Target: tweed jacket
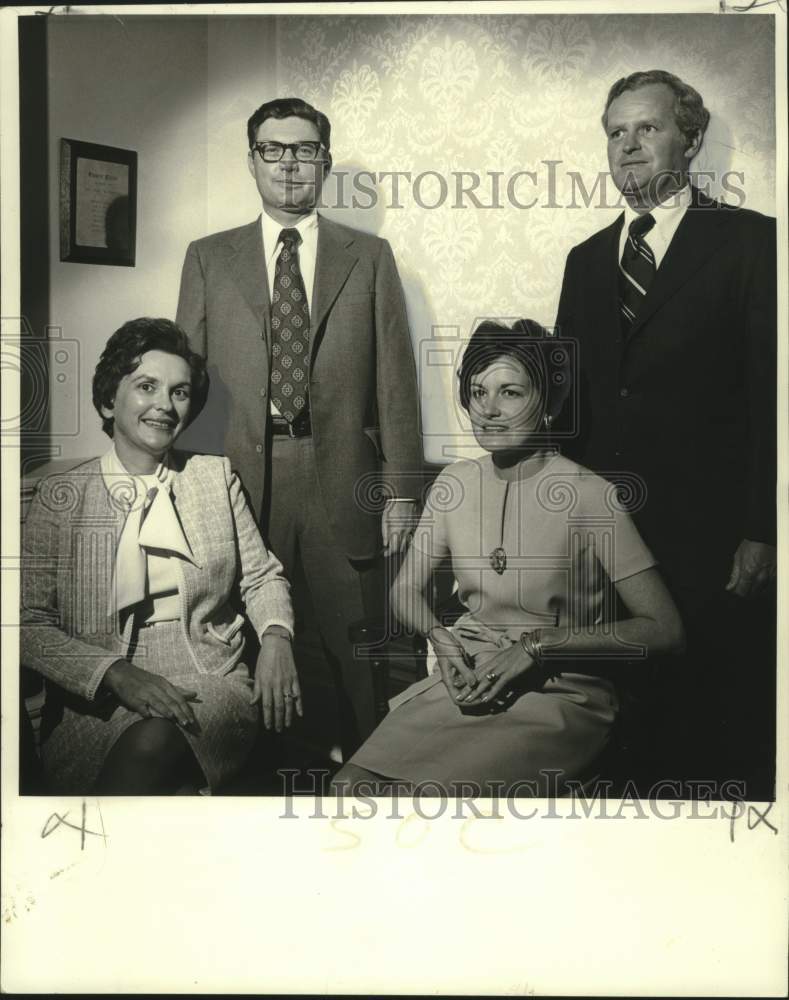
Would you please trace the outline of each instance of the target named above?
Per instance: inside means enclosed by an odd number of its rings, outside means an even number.
[[[319,216],[316,269],[310,313],[309,395],[313,442],[321,497],[331,531],[350,558],[371,559],[380,543],[379,510],[382,484],[392,496],[419,497],[422,463],[416,371],[402,289],[389,243]],[[213,387],[206,409],[195,425],[200,450],[227,454],[248,488],[256,516],[261,511],[266,477],[271,343],[270,308],[260,217],[250,224],[196,240],[186,250],[176,319],[207,361]]]
[[[111,664],[128,653],[132,635],[132,615],[107,614],[116,551],[128,507],[105,484],[98,458],[67,472],[42,480],[32,501],[23,532],[22,567],[21,661],[64,689],[89,700],[95,700],[100,681]],[[194,559],[173,558],[178,577],[183,638],[198,672],[222,675],[233,669],[244,654],[243,616],[236,611],[232,599],[237,584],[248,617],[258,634],[275,621],[293,631],[293,616],[288,585],[278,559],[266,549],[248,505],[240,482],[226,458],[173,451],[169,459],[176,473],[172,489],[173,502]]]

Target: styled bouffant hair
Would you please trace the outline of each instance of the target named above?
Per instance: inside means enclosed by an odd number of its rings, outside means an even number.
[[[569,393],[570,385],[569,371],[562,370],[551,377],[551,370],[557,367],[551,360],[556,356],[557,342],[539,323],[530,319],[519,319],[510,326],[495,320],[483,320],[474,331],[464,352],[458,373],[460,403],[467,412],[470,406],[472,378],[501,357],[510,357],[520,362],[524,367],[532,383],[539,392],[541,412],[556,416],[561,409]]]
[[[297,117],[305,119],[315,124],[318,130],[320,139],[328,154],[330,150],[331,126],[327,116],[300,98],[281,98],[264,103],[250,117],[247,124],[247,133],[249,148],[252,149],[256,141],[257,130],[262,123],[270,118],[281,119],[291,117]]]
[[[155,349],[181,357],[188,363],[191,373],[191,395],[188,422],[190,423],[198,416],[206,402],[209,386],[209,379],[203,358],[191,349],[186,333],[177,325],[168,319],[144,317],[128,321],[109,338],[94,372],[92,387],[93,403],[102,420],[102,429],[108,436],[113,437],[114,418],[103,417],[102,409],[113,405],[118,386],[122,378],[138,368],[142,355]]]
[[[710,121],[710,113],[704,105],[701,95],[692,87],[673,74],[663,70],[638,71],[615,82],[608,94],[602,118],[603,128],[607,129],[608,110],[613,101],[627,91],[632,91],[651,84],[666,84],[674,93],[674,113],[677,126],[689,144],[698,136],[700,143]]]

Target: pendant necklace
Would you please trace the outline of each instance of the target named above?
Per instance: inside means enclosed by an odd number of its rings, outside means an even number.
[[[502,507],[501,525],[500,532],[500,542],[498,546],[492,550],[489,556],[489,562],[492,568],[498,575],[502,575],[507,566],[507,553],[503,546],[506,509],[510,483],[508,479],[505,484],[505,489]]]

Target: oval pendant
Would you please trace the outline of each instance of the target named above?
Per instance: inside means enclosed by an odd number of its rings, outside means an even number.
[[[492,551],[489,557],[489,561],[492,569],[499,575],[503,574],[507,564],[507,555],[505,550],[503,547],[499,546]]]

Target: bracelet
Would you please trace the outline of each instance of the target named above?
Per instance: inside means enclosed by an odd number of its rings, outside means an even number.
[[[541,665],[543,652],[540,637],[540,630],[536,629],[531,632],[523,631],[520,636],[520,642],[523,649],[537,665]]]
[[[548,672],[545,665],[544,652],[541,640],[541,629],[535,629],[530,632],[525,631],[520,634],[520,642],[523,649],[531,658],[537,666],[546,670],[546,675],[547,679],[554,679],[560,673],[555,670]]]

